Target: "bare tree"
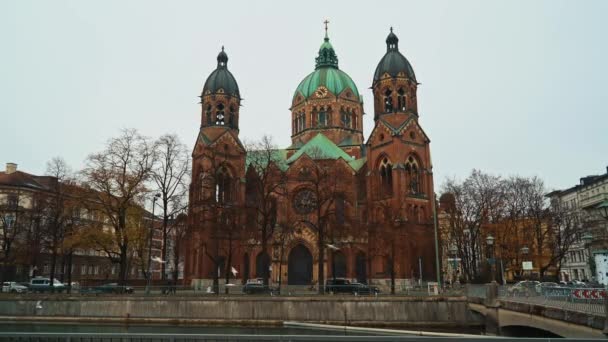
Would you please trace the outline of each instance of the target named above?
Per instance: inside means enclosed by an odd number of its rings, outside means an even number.
[[[100,206],[113,230],[109,235],[95,240],[98,244],[112,262],[119,264],[119,283],[124,286],[127,278],[129,250],[131,237],[129,235],[129,220],[130,210],[140,205],[141,198],[146,192],[145,184],[151,176],[151,171],[155,160],[154,149],[148,139],[140,135],[136,130],[128,129],[121,132],[120,136],[110,139],[102,152],[91,154],[87,159],[84,173],[85,183],[91,190],[91,195]]]
[[[167,246],[170,230],[169,219],[184,210],[186,204],[184,203],[188,194],[188,189],[190,169],[190,160],[187,148],[180,140],[178,136],[174,135],[163,135],[156,141],[155,145],[157,161],[152,173],[152,177],[156,185],[156,191],[161,194],[160,198],[162,207],[162,235],[161,258],[163,261],[167,261]],[[161,268],[161,276],[164,281],[166,278],[166,262],[163,262]]]
[[[462,262],[463,273],[468,281],[477,280],[482,259],[483,237],[482,226],[489,222],[497,222],[500,217],[498,208],[503,197],[500,177],[486,174],[474,169],[470,176],[464,182],[459,182],[453,179],[446,182],[443,189],[443,193],[450,193],[453,197],[453,203],[446,209],[448,216],[447,222],[449,233],[452,239],[451,243],[457,247],[458,255]]]
[[[22,232],[27,230],[23,228],[29,228],[31,221],[31,213],[27,211],[22,204],[24,194],[18,190],[7,195],[6,201],[0,204],[0,222],[2,227],[1,232],[2,262],[0,276],[0,283],[4,282],[6,276],[8,265],[12,264],[14,259],[14,246],[19,242]]]
[[[268,241],[273,235],[275,231],[277,216],[277,204],[279,197],[285,196],[287,192],[286,187],[287,177],[280,167],[282,160],[280,152],[274,144],[270,136],[265,135],[259,141],[246,145],[247,153],[247,159],[249,166],[247,171],[246,184],[246,209],[250,214],[254,221],[255,231],[253,238],[260,241],[262,253],[264,253],[265,260],[270,260]],[[264,268],[262,275],[264,285],[268,285],[269,279],[268,267]]]
[[[344,196],[339,190],[343,179],[338,171],[340,160],[326,159],[323,151],[315,148],[307,153],[312,159],[309,167],[305,167],[301,170],[299,178],[311,192],[311,214],[312,221],[308,221],[316,231],[317,235],[317,244],[319,256],[318,263],[318,270],[319,294],[325,294],[325,250],[330,224],[335,214],[335,200]]]

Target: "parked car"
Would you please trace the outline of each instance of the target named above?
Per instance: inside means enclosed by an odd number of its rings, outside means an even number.
[[[536,281],[521,281],[510,287],[507,291],[509,295],[516,296],[524,296],[522,295],[530,296],[537,295],[537,285],[540,285],[540,282]]]
[[[560,285],[554,282],[541,282],[543,283],[538,283],[535,288],[536,292],[536,293],[544,295],[550,292],[556,292],[552,290],[560,287]]]
[[[366,284],[355,282],[351,282],[347,279],[338,278],[327,280],[326,285],[326,291],[336,293],[362,294],[376,294],[380,292],[378,288],[374,286],[370,286]]]
[[[128,294],[132,294],[134,291],[133,287],[129,286],[121,286],[116,283],[109,283],[91,287],[85,288],[81,288],[80,292],[84,294],[88,293],[93,294],[120,294],[124,293]]]
[[[243,287],[242,292],[246,294],[271,294],[271,295],[277,292],[276,288],[270,286],[266,286],[261,282],[247,282]]]
[[[28,291],[28,287],[25,286],[16,282],[4,282],[2,288],[2,292],[11,293],[25,293]]]
[[[53,283],[52,286],[49,278],[37,277],[30,280],[29,289],[32,292],[40,292],[55,291],[61,293],[67,288],[65,285],[56,279],[53,279]]]

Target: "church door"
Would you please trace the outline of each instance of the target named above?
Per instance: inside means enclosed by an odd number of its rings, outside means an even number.
[[[300,244],[299,244],[290,251],[288,259],[288,285],[309,285],[312,281],[312,273],[313,267],[312,262],[313,262],[311,253],[307,248]]]
[[[363,253],[357,253],[356,258],[355,265],[356,277],[359,282],[366,283],[367,281],[367,271],[365,254]]]

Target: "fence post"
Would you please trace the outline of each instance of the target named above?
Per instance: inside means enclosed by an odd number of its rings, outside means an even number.
[[[500,329],[498,313],[499,308],[498,295],[498,285],[496,281],[492,281],[491,283],[485,285],[486,297],[484,303],[485,308],[486,306],[485,326],[485,330],[486,334],[491,335],[500,335]]]

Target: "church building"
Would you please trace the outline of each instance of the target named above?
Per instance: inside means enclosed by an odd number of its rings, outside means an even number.
[[[383,286],[393,284],[398,287],[418,281],[436,279],[433,214],[434,192],[429,138],[420,125],[417,98],[418,83],[413,68],[399,49],[399,40],[392,28],[386,40],[386,51],[373,72],[372,82],[374,126],[367,138],[363,133],[363,100],[358,88],[346,72],[340,69],[337,55],[328,36],[326,32],[315,61],[315,69],[296,86],[291,103],[291,145],[282,149],[262,144],[254,147],[244,146],[240,139],[241,91],[234,76],[228,69],[228,56],[223,47],[217,58],[217,67],[208,77],[202,90],[200,128],[192,155],[192,181],[190,187],[189,227],[184,276],[187,283],[203,287],[226,282],[241,284],[253,279],[261,279],[273,285],[307,285],[324,284],[328,279],[341,278]]]

